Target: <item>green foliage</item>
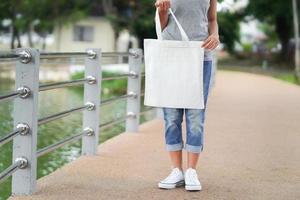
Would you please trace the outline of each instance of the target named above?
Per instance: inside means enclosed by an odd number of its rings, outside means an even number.
[[[117,11],[109,14],[108,17],[114,25],[115,29],[117,32],[125,28],[127,28],[131,33],[131,34],[135,35],[139,38],[140,46],[143,46],[143,38],[152,38],[156,37],[155,30],[154,17],[155,11],[154,2],[156,1],[150,0],[141,0],[129,1],[121,0],[117,0],[112,2]]]
[[[11,47],[14,48],[14,41],[16,38],[19,39],[21,33],[29,33],[34,23],[34,28],[38,33],[43,34],[47,33],[52,31],[55,25],[62,25],[79,19],[86,16],[88,10],[88,6],[85,0],[72,0],[74,1],[62,0],[57,1],[49,0],[2,0],[0,3],[0,21],[4,19],[11,19],[11,26],[13,30],[12,45]],[[18,45],[21,46],[21,44]]]
[[[252,52],[252,44],[250,43],[243,43],[242,45],[243,51],[248,53]]]
[[[109,14],[108,17],[114,25],[116,32],[123,28],[129,28],[130,32],[138,37],[140,42],[140,46],[143,46],[143,38],[156,38],[154,19],[155,11],[154,0],[135,0],[131,1],[121,0],[114,0],[113,4],[117,11]],[[232,53],[234,49],[234,43],[239,40],[239,21],[242,19],[243,15],[239,13],[234,13],[226,12],[224,13],[219,13],[218,18],[220,37],[222,42],[225,43],[225,47]],[[218,2],[222,2],[224,0],[218,0]]]
[[[246,13],[253,16],[259,20],[266,23],[274,26],[278,37],[281,43],[282,47],[282,57],[287,59],[287,51],[289,39],[293,36],[293,32],[292,3],[290,0],[286,1],[261,0],[250,0],[246,10]],[[274,35],[270,32],[266,32],[272,39],[274,39]],[[299,12],[300,12],[300,8],[298,7]]]
[[[220,40],[225,44],[225,48],[229,51],[227,52],[233,53],[234,51],[234,46],[235,42],[239,42],[240,40],[240,28],[239,23],[241,20],[243,15],[236,13],[232,13],[228,11],[229,12],[222,12],[218,13],[218,20],[219,28]]]
[[[112,96],[118,96],[126,93],[127,81],[127,79],[118,79],[114,80],[102,81],[102,88],[101,93],[102,99],[114,97]],[[84,72],[77,72],[72,75],[72,80],[80,79],[84,78]],[[112,77],[117,76],[121,73],[106,72],[102,72],[102,76],[103,78],[108,77]],[[83,86],[75,88],[74,88],[77,92],[81,93],[82,96],[83,92]]]
[[[271,24],[264,22],[262,23],[257,27],[268,36],[268,40],[264,42],[266,42],[266,44],[267,48],[270,49],[276,47],[278,42],[278,37],[275,30],[275,26]]]

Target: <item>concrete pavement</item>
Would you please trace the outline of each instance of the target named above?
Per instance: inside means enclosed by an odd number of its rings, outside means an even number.
[[[156,119],[141,125],[139,134],[123,133],[101,144],[98,149],[98,155],[82,157],[64,166],[53,173],[38,180],[38,189],[34,195],[26,197],[11,197],[10,200],[56,200],[61,199],[65,200],[128,199],[173,199],[238,200],[272,200],[293,200],[300,199],[300,87],[269,77],[238,72],[217,71],[216,82],[208,101],[206,122],[204,151],[200,156],[197,171],[203,187],[201,192],[187,192],[183,187],[172,190],[162,190],[157,187],[157,182],[169,174],[171,167],[170,161],[164,146],[163,119]],[[183,126],[185,141],[185,122]],[[184,162],[187,157],[184,153]]]

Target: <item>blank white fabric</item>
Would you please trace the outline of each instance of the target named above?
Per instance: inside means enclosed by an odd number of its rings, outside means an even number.
[[[169,9],[171,15],[174,19],[181,33],[182,41],[172,40],[162,40],[161,31],[161,26],[157,9],[156,12],[155,20],[156,26],[156,31],[158,39],[144,39],[145,79],[145,84],[144,105],[158,107],[183,108],[187,108],[204,109],[203,82],[203,70],[204,48],[201,47],[203,41],[190,41],[187,35],[173,13],[171,9]]]

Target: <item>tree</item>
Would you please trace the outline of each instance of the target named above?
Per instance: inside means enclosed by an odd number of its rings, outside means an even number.
[[[137,36],[139,39],[140,46],[143,46],[143,38],[156,38],[154,19],[155,9],[154,4],[155,0],[114,0],[112,5],[110,4],[110,11],[107,15],[108,19],[110,19],[115,28],[116,32],[119,32],[121,29],[126,28],[133,34]],[[221,40],[225,43],[225,47],[232,53],[234,48],[234,43],[239,40],[239,22],[243,17],[242,13],[237,13],[225,12],[223,13],[219,13],[218,20]],[[108,3],[109,0],[102,0],[102,2]],[[217,0],[220,2],[223,0]]]
[[[299,22],[297,4],[296,0],[292,0],[293,10],[294,27],[295,43],[295,68],[296,76],[298,80],[299,83],[300,81],[300,57],[299,42],[300,44],[299,37]]]
[[[247,14],[252,15],[259,20],[266,23],[275,25],[275,30],[277,34],[281,44],[281,55],[283,59],[287,59],[288,47],[289,41],[292,36],[293,23],[291,19],[292,19],[292,4],[285,1],[262,0],[249,0],[249,3],[246,9]]]
[[[17,40],[17,47],[21,47],[20,34],[27,33],[28,35],[30,46],[32,46],[31,33],[34,28],[41,36],[45,36],[48,32],[52,31],[54,26],[58,26],[60,27],[65,24],[79,19],[86,16],[89,6],[88,2],[84,0],[74,0],[71,2],[67,0],[61,0],[57,1],[49,0],[0,0],[0,20],[7,19],[11,20],[12,37],[11,40],[11,49],[15,48],[15,40]],[[32,26],[36,23],[35,27]]]
[[[229,53],[234,53],[234,48],[235,42],[239,42],[240,40],[240,28],[239,24],[243,17],[243,13],[232,13],[228,11],[224,11],[226,12],[222,12],[218,13],[218,21],[219,27],[220,41],[224,43],[225,44],[225,48],[227,49]]]
[[[2,0],[1,2],[0,0],[0,19],[10,19],[11,21],[12,38],[11,41],[11,47],[14,47],[14,43],[16,39],[17,41],[18,45],[16,46],[21,47],[20,34],[20,32],[18,26],[21,26],[22,24],[20,20],[18,19],[19,15],[17,15],[17,11],[16,11],[19,7],[19,3],[21,2],[16,0],[6,1]],[[12,6],[15,4],[17,6]]]

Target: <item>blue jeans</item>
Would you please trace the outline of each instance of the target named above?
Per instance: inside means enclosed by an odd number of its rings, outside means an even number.
[[[176,151],[184,149],[189,152],[199,153],[203,150],[203,146],[205,113],[208,95],[210,88],[210,83],[212,68],[212,61],[204,61],[203,70],[203,82],[204,102],[205,108],[203,109],[176,108],[171,108],[163,107],[164,120],[165,124],[164,123],[165,133],[165,146],[167,151]],[[186,141],[187,139],[185,147],[182,137],[182,126],[181,126],[183,118],[183,114],[185,111],[186,127],[186,132],[187,134]]]

